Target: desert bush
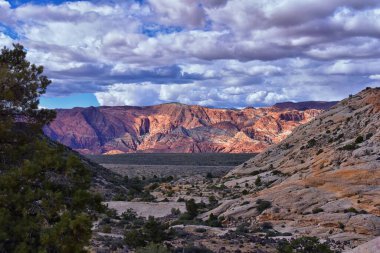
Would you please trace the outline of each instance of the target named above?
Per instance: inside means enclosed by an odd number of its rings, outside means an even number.
[[[278,247],[277,248],[280,253],[333,253],[328,244],[324,243],[320,243],[318,238],[314,237],[299,237],[301,238],[293,239],[289,241],[284,240],[280,242]]]
[[[316,207],[318,208],[314,208],[312,211],[313,214],[320,213],[318,212],[323,212],[324,210],[322,208]]]
[[[265,200],[259,199],[256,202],[257,205],[256,208],[259,213],[261,213],[265,210],[271,207],[271,202]]]
[[[317,143],[315,139],[313,139],[315,138],[311,139],[307,142],[307,146],[305,147],[310,148],[311,148],[315,146]]]
[[[186,206],[187,214],[189,215],[190,219],[191,219],[195,218],[198,214],[198,212],[199,206],[196,204],[194,199],[189,199],[191,200],[186,201]]]
[[[186,246],[188,247],[181,248],[177,248],[172,252],[175,253],[212,253],[212,251],[206,248],[202,247],[190,246]]]
[[[176,215],[182,214],[181,213],[181,212],[178,208],[176,209],[177,208],[172,208],[171,210],[171,214]]]
[[[207,231],[205,228],[196,228],[194,231],[198,233],[203,233]]]
[[[344,210],[345,213],[351,212],[352,213],[358,213],[360,212],[355,209],[356,208],[351,207],[349,208]]]
[[[258,176],[255,181],[255,185],[258,187],[262,185],[261,178],[262,177]]]
[[[261,228],[264,230],[273,229],[273,227],[272,223],[268,222],[264,222],[261,224]]]
[[[365,139],[361,136],[359,136],[355,139],[355,143],[358,144],[362,143],[364,140]]]
[[[222,227],[221,221],[219,220],[217,216],[215,216],[212,212],[209,216],[208,220],[204,223],[207,225],[213,227]]]
[[[111,226],[107,224],[108,225],[104,225],[102,229],[102,232],[105,233],[111,233]]]
[[[168,248],[160,244],[151,243],[147,245],[147,246],[139,248],[136,251],[136,253],[170,253],[170,250],[166,249]]]
[[[350,143],[352,144],[348,144],[340,148],[340,150],[355,150],[357,147],[358,146],[354,143]]]
[[[367,133],[366,136],[366,140],[370,139],[373,135],[373,133]]]

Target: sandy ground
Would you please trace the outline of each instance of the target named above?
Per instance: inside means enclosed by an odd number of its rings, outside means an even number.
[[[134,210],[138,216],[146,217],[152,216],[156,218],[166,217],[171,214],[171,208],[179,209],[182,213],[186,211],[186,207],[184,202],[162,202],[158,203],[144,202],[138,202],[116,201],[104,202],[108,207],[116,210],[118,214],[121,214],[129,209]]]

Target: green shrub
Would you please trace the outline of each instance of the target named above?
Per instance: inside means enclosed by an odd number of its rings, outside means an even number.
[[[205,221],[206,225],[213,227],[222,227],[221,221],[219,220],[217,216],[215,216],[212,212],[209,216],[209,218],[206,222]]]
[[[207,231],[205,228],[196,228],[194,231],[198,233],[203,233]]]
[[[151,243],[147,245],[147,246],[139,248],[136,251],[136,253],[170,253],[170,251],[164,246],[159,244]]]
[[[265,200],[259,199],[256,202],[257,205],[256,208],[259,213],[261,213],[265,210],[271,207],[271,202]]]
[[[258,187],[262,185],[261,178],[262,177],[258,176],[255,181],[255,185]]]
[[[249,232],[249,224],[247,223],[241,223],[243,224],[239,224],[236,228],[236,233],[240,234],[244,234]]]
[[[176,209],[177,208],[172,208],[171,210],[171,214],[176,215],[182,214],[181,213],[181,212],[178,208]]]
[[[189,199],[191,200],[186,201],[186,209],[189,216],[190,217],[192,217],[189,219],[192,219],[198,215],[198,210],[199,208],[197,204],[196,204],[194,199]]]
[[[144,235],[140,229],[133,229],[125,232],[124,237],[124,242],[129,246],[134,248],[139,247],[145,246],[146,244],[145,238]]]
[[[285,240],[280,241],[279,245],[277,248],[279,252],[280,253],[334,253],[326,243],[320,243],[318,238],[314,237],[301,237],[296,239],[292,239],[290,242]]]
[[[358,144],[362,143],[364,140],[365,139],[361,136],[359,136],[355,139],[355,143]]]
[[[261,228],[264,230],[273,229],[273,227],[272,223],[268,222],[264,222],[261,224]]]
[[[181,248],[177,248],[172,252],[175,253],[213,253],[212,251],[206,248],[202,247],[190,246],[186,246],[188,247]]]
[[[305,147],[310,148],[311,148],[315,146],[317,143],[315,139],[313,139],[315,138],[311,139],[307,142],[307,146]]]
[[[319,213],[325,211],[321,208],[317,207],[318,208],[314,208],[312,211],[313,214]]]
[[[355,209],[356,208],[351,207],[349,208],[344,210],[345,213],[351,212],[352,213],[358,213],[360,212]]]
[[[366,140],[370,139],[373,135],[373,133],[367,133],[366,136]]]
[[[111,233],[111,226],[109,225],[104,225],[102,229],[102,232],[105,233]]]
[[[340,148],[340,150],[355,150],[357,147],[358,146],[354,143],[350,143],[352,144],[348,144]]]

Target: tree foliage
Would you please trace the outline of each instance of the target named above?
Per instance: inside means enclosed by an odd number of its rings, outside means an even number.
[[[15,45],[13,50],[4,48],[0,55],[0,252],[81,252],[88,243],[91,236],[91,221],[96,211],[102,210],[101,198],[89,192],[91,176],[88,170],[78,157],[70,153],[61,145],[52,142],[42,135],[42,126],[53,119],[54,113],[48,110],[38,110],[39,96],[44,93],[50,82],[43,74],[43,67],[37,67],[26,60],[26,53],[21,45]]]
[[[46,92],[46,89],[51,82],[43,73],[43,66],[37,66],[26,60],[26,52],[21,44],[15,44],[14,49],[2,48],[0,56],[0,107],[1,117],[11,117],[15,119],[32,122],[34,123],[45,124],[51,121],[55,115],[54,111],[44,109],[40,110],[38,109],[39,101],[39,97]]]
[[[288,241],[284,241],[280,243],[278,249],[280,253],[334,253],[326,243],[320,243],[318,238],[314,237],[299,237],[301,238],[293,239],[289,242]]]

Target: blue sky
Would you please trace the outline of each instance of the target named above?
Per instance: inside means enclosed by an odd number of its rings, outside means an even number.
[[[122,105],[148,105],[170,102],[177,102],[218,107],[268,106],[280,101],[339,100],[368,86],[380,86],[380,2],[376,0],[332,0],[328,1],[306,0],[184,0],[104,1],[12,1],[0,0],[0,46],[10,46],[15,42],[21,43],[27,48],[29,61],[45,66],[45,74],[54,81],[41,101],[41,107],[56,108],[70,108],[75,106]]]

